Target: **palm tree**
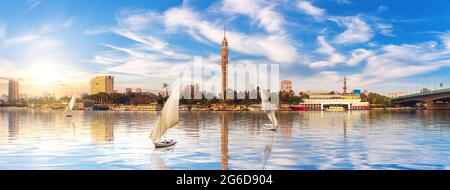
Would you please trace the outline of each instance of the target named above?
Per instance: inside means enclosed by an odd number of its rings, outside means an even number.
[[[163,88],[166,88],[166,96],[168,96],[168,86],[170,86],[166,83],[163,83]]]

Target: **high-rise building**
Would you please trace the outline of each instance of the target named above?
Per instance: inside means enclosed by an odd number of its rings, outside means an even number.
[[[19,82],[20,81],[11,79],[10,81],[9,79],[9,88],[8,99],[9,103],[17,103],[15,102],[19,101]]]
[[[222,61],[221,62],[222,76],[221,85],[222,99],[224,100],[226,99],[227,83],[227,76],[228,58],[228,43],[226,37],[226,31],[224,26],[224,37],[222,43],[221,50],[222,58],[221,56]]]
[[[142,89],[140,88],[136,88],[135,91],[137,93],[142,93]]]
[[[113,93],[114,93],[114,77],[112,76],[98,76],[92,79],[91,80],[91,94],[106,93],[110,94]]]
[[[281,81],[281,91],[283,92],[287,92],[287,93],[291,91],[292,89],[292,81],[288,80],[285,80]]]
[[[196,85],[188,85],[184,86],[182,93],[183,98],[188,99],[193,99],[202,98],[197,96],[201,95],[200,89],[198,84],[194,84]]]

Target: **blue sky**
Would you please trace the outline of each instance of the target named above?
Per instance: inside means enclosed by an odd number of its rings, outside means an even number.
[[[111,74],[116,76],[116,87],[120,91],[127,87],[140,88],[147,90],[161,90],[162,82],[171,82],[168,68],[191,61],[194,56],[201,56],[210,63],[220,64],[220,45],[223,35],[223,26],[227,25],[227,35],[230,47],[230,63],[268,63],[280,65],[280,79],[292,79],[296,91],[325,89],[341,91],[343,76],[349,77],[349,87],[384,93],[403,91],[410,92],[424,87],[433,88],[441,81],[447,88],[450,84],[450,2],[445,0],[423,1],[381,0],[362,1],[350,0],[289,0],[271,1],[267,0],[179,1],[149,1],[143,0],[123,1],[89,0],[2,0],[0,7],[0,80],[0,93],[7,93],[6,78],[21,78],[22,93],[39,94],[45,91],[59,95],[88,92],[90,77],[99,74]]]

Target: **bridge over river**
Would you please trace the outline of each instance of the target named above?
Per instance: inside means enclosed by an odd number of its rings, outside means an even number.
[[[427,109],[450,109],[450,88],[445,88],[447,89],[433,90],[435,91],[416,93],[398,97],[392,99],[392,103],[394,104],[408,106],[414,106],[418,103],[424,103],[427,105]]]

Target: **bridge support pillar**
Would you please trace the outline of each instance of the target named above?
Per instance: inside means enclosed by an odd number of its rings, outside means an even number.
[[[427,109],[430,110],[450,110],[450,102],[444,103],[440,103],[431,102],[427,103]]]

